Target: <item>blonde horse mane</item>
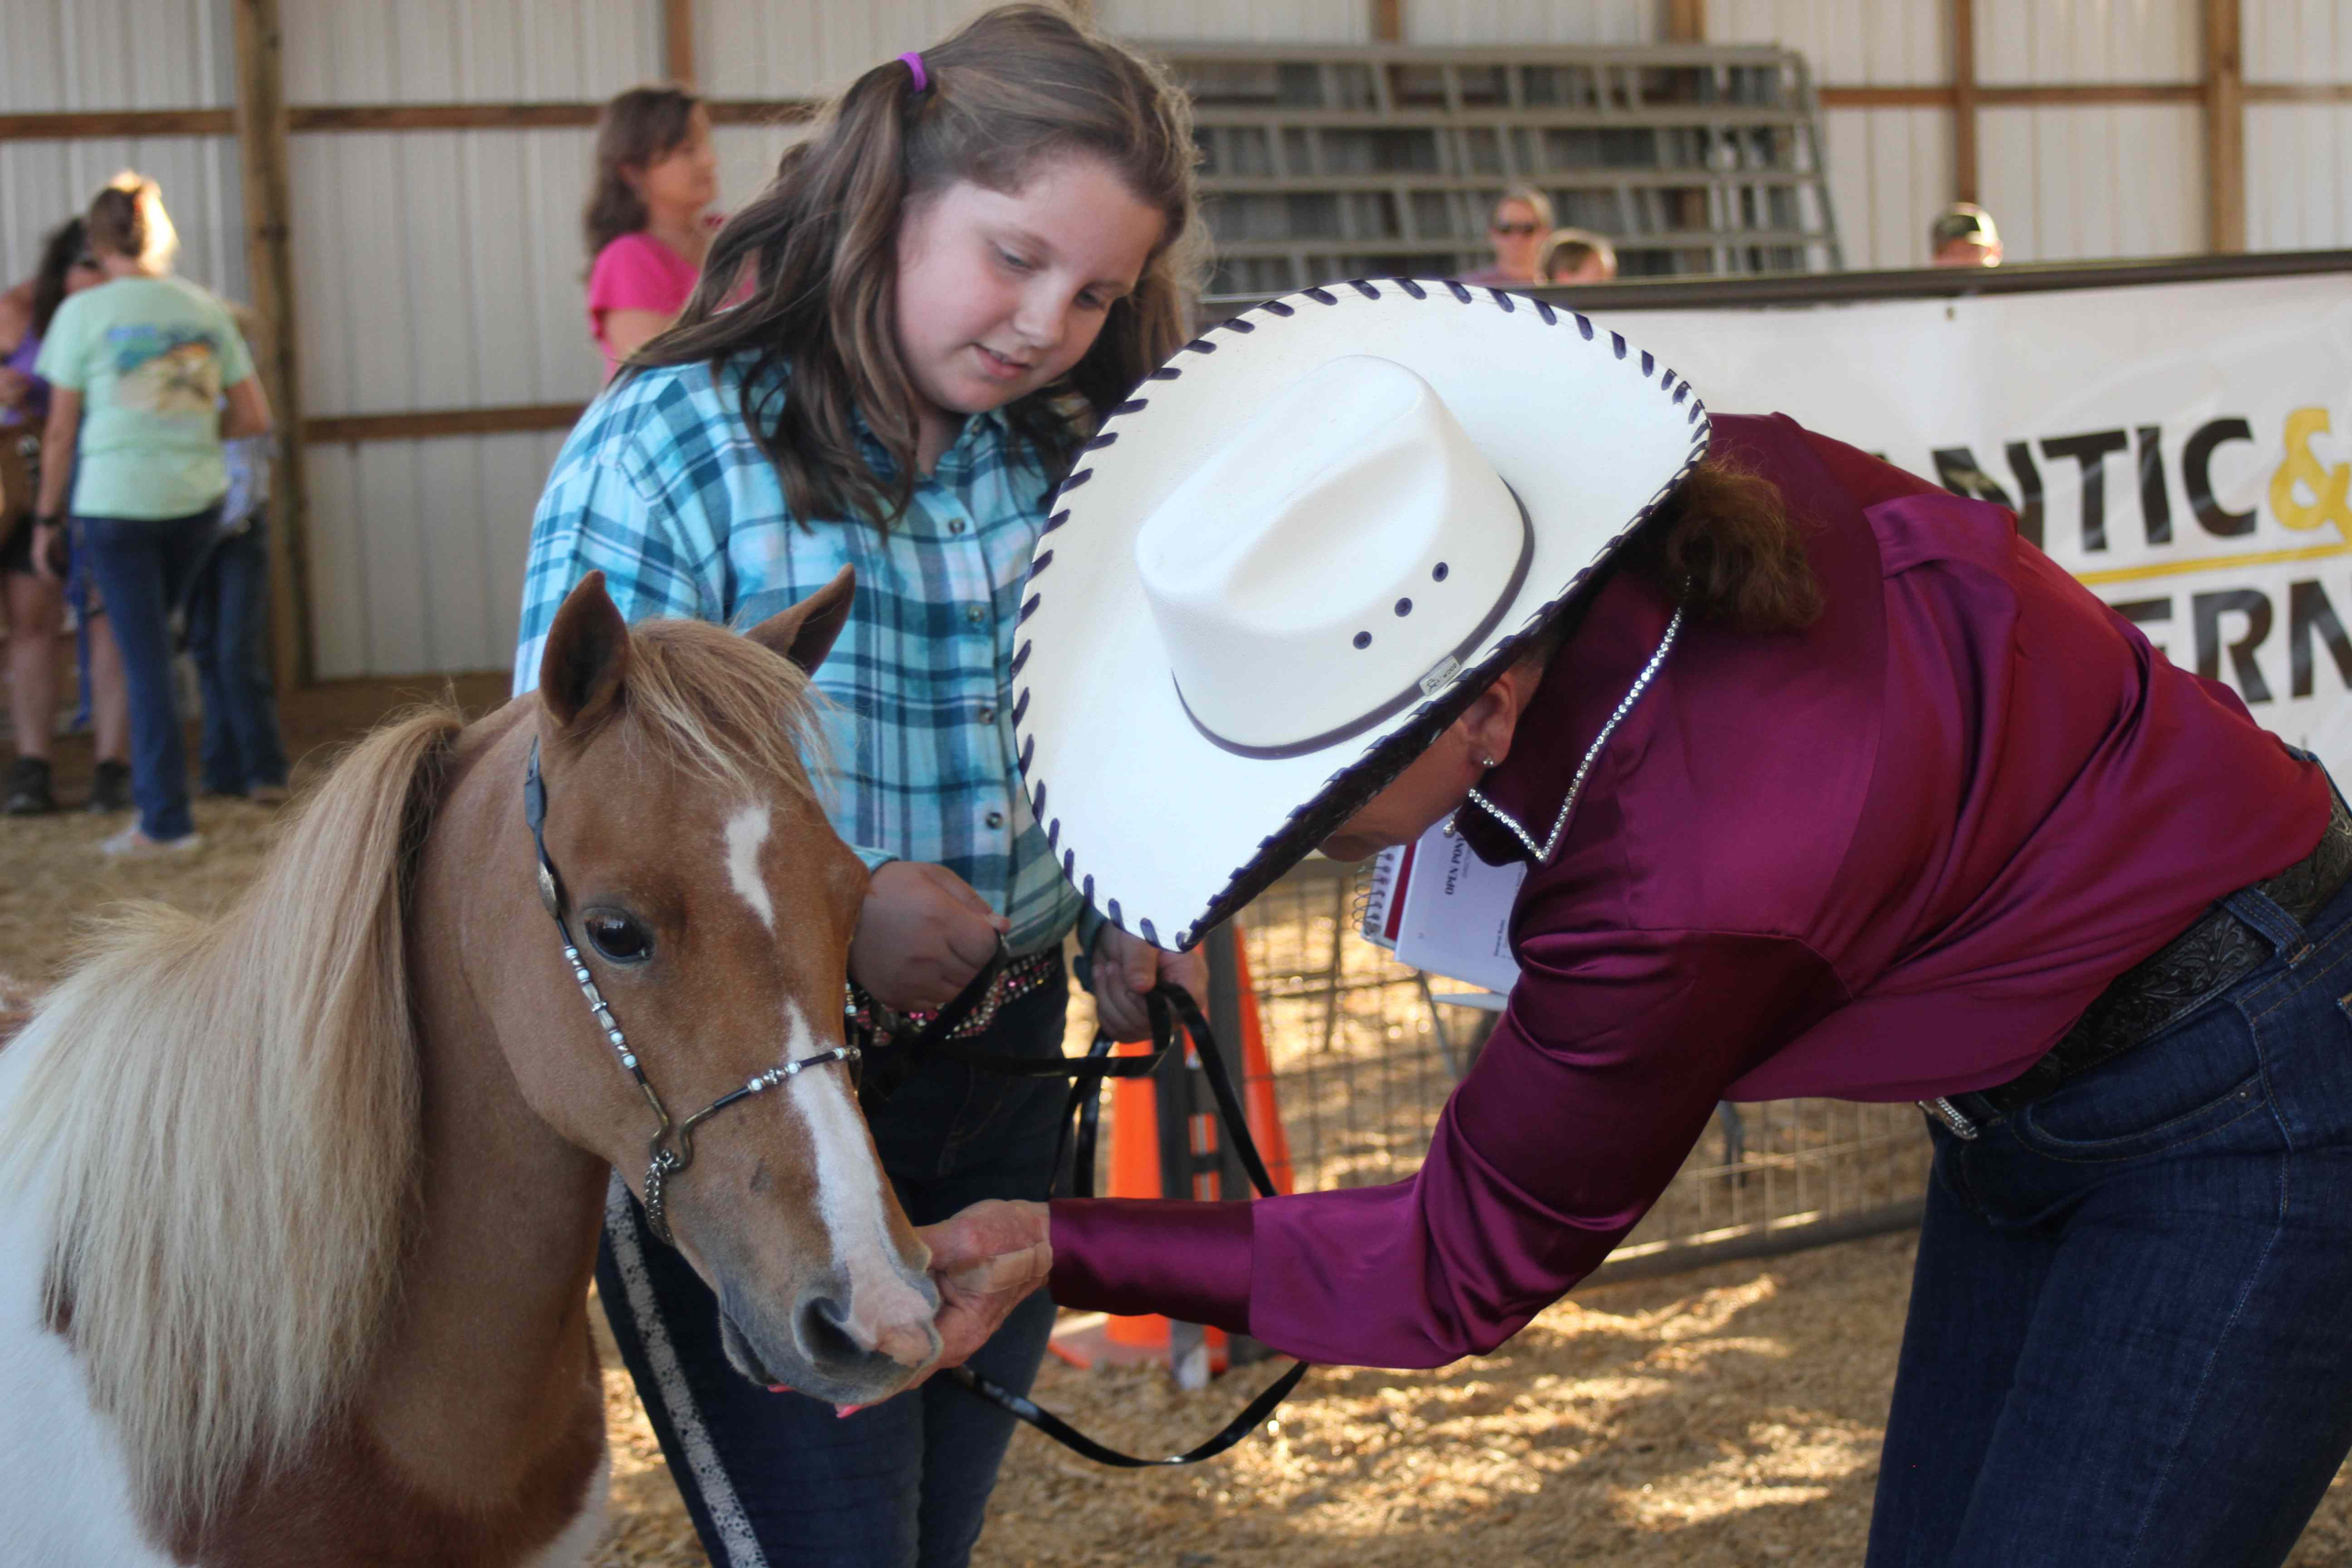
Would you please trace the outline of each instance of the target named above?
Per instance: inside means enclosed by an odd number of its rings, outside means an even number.
[[[7,1049],[34,1057],[17,1103],[0,1123],[0,1190],[45,1190],[51,1230],[45,1269],[46,1315],[80,1353],[96,1406],[118,1426],[138,1505],[157,1521],[209,1520],[250,1474],[287,1466],[349,1401],[397,1294],[399,1267],[417,1213],[419,1068],[404,946],[407,886],[439,795],[440,772],[461,718],[436,708],[386,725],[335,766],[240,898],[211,919],[146,905],[118,918]],[[625,723],[630,748],[726,784],[776,784],[814,802],[800,750],[818,746],[812,690],[798,667],[720,627],[666,621],[634,627],[623,698],[600,724]]]
[[[416,1189],[419,1076],[404,957],[404,890],[458,716],[431,710],[386,727],[359,744],[311,798],[249,888],[220,916],[207,919],[157,905],[134,908],[104,930],[86,962],[51,994],[10,1049],[36,1055],[0,1139],[0,1189],[47,1185],[51,1228],[44,1277],[46,1317],[80,1352],[94,1403],[119,1427],[137,1503],[157,1521],[209,1517],[250,1469],[289,1461],[349,1392],[391,1297]]]

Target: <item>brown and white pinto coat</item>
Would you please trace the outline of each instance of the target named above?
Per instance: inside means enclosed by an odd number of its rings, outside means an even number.
[[[569,598],[549,637],[538,691],[467,728],[434,712],[379,730],[324,782],[247,895],[218,918],[135,915],[43,1003],[0,1058],[0,1515],[11,1561],[134,1564],[550,1564],[581,1562],[600,1535],[605,1442],[585,1296],[611,1171],[639,1184],[654,1118],[583,1004],[537,890],[520,786],[535,738],[549,794],[547,844],[566,882],[572,935],[671,1115],[682,1118],[765,1069],[839,1043],[841,987],[865,873],[827,825],[800,758],[811,669],[837,633],[852,588],[848,576],[742,637],[686,622],[627,628],[593,576]],[[826,1066],[729,1108],[698,1130],[694,1165],[667,1191],[677,1244],[718,1295],[746,1373],[847,1403],[888,1397],[937,1355],[924,1254],[890,1196],[842,1066]],[[592,946],[593,919],[621,958]]]

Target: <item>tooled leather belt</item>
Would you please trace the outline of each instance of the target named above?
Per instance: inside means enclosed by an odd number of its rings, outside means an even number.
[[[966,1039],[989,1030],[1005,1006],[1041,988],[1057,976],[1063,957],[1059,946],[1005,961],[963,1021],[947,1031],[944,1039]],[[851,983],[844,1013],[854,1026],[863,1026],[886,1040],[894,1035],[918,1032],[939,1015],[932,1011],[890,1012],[878,1007],[862,987]]]
[[[1970,1098],[2002,1117],[2051,1093],[2067,1080],[2115,1058],[2152,1038],[2259,966],[2275,952],[2270,942],[2217,902],[2195,924],[2110,982],[2062,1039],[2019,1077]],[[2299,923],[2310,919],[2352,876],[2352,814],[2336,799],[2326,831],[2308,856],[2274,876],[2248,886],[2265,895]],[[1944,1100],[1920,1102],[1930,1114],[1966,1138],[1977,1129]]]

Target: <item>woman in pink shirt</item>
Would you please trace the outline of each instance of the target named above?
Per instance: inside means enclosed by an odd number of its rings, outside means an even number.
[[[708,211],[717,197],[716,160],[707,112],[695,94],[677,86],[647,86],[627,90],[607,103],[599,121],[596,176],[582,216],[588,255],[587,310],[593,336],[605,357],[606,379],[630,354],[671,323],[694,290],[717,219]]]
[[[2316,761],[2257,727],[2234,692],[2172,664],[1986,503],[1959,498],[1782,417],[1709,415],[1676,373],[1585,316],[1462,284],[1359,280],[1272,300],[1188,345],[1117,411],[1063,486],[1026,586],[1012,714],[1035,816],[1104,914],[1163,948],[1190,948],[1313,847],[1352,860],[1448,821],[1482,861],[1527,868],[1509,927],[1521,979],[1409,1181],[1239,1202],[1107,1201],[982,1205],[927,1231],[951,1359],[1025,1286],[1046,1276],[1060,1305],[1210,1323],[1313,1361],[1426,1368],[1494,1348],[1600,1263],[1663,1191],[1720,1100],[1815,1096],[1922,1102],[1937,1150],[1871,1525],[1869,1568],[2072,1564],[2279,1564],[2352,1446],[2352,823]],[[1133,1003],[1098,973],[1102,1006]]]

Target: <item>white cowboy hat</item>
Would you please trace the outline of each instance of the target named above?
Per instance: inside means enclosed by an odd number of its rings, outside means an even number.
[[[1617,334],[1532,298],[1455,283],[1382,280],[1316,288],[1250,308],[1181,350],[1112,414],[1060,488],[1033,560],[1012,661],[1016,743],[1034,812],[1071,882],[1112,920],[1161,948],[1185,948],[1298,860],[1424,748],[1704,457],[1711,426],[1692,389]]]

